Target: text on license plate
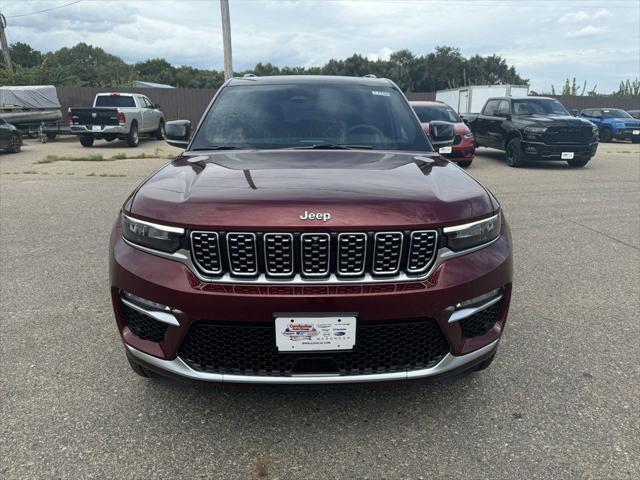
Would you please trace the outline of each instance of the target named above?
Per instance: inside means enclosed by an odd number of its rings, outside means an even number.
[[[281,316],[275,317],[276,343],[278,350],[282,352],[293,351],[351,350],[355,344],[356,336],[356,316],[337,316],[315,317]]]
[[[561,159],[573,159],[574,157],[574,152],[562,152],[561,155]]]
[[[634,135],[640,135],[640,130],[633,130],[632,133]]]

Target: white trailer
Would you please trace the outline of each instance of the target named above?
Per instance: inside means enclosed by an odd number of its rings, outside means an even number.
[[[444,90],[436,92],[436,100],[447,104],[459,113],[479,113],[488,99],[494,97],[508,96],[515,97],[523,97],[528,95],[529,87],[525,85],[485,85],[483,86],[470,86],[453,89]]]

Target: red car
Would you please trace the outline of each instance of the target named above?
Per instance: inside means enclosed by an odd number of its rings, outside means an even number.
[[[512,288],[512,253],[509,229],[498,201],[484,186],[435,153],[401,90],[389,80],[370,78],[290,76],[231,79],[218,91],[193,136],[187,120],[166,123],[167,142],[186,151],[145,180],[125,201],[112,232],[110,247],[110,291],[117,324],[132,370],[145,377],[164,376],[195,381],[304,384],[440,378],[467,370],[482,370],[493,361],[506,322]]]
[[[473,133],[454,110],[446,104],[438,101],[412,101],[410,103],[419,118],[426,133],[429,134],[429,124],[433,121],[443,121],[450,122],[454,124],[455,135],[451,153],[444,154],[442,155],[464,168],[469,167],[474,159],[476,145]]]

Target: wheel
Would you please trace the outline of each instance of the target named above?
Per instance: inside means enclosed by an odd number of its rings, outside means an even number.
[[[603,127],[602,129],[601,127],[599,134],[599,138],[601,142],[608,143],[612,141],[612,134],[611,129],[607,127]]]
[[[14,133],[11,136],[9,149],[7,150],[11,153],[19,153],[21,150],[21,143],[18,134]]]
[[[47,132],[45,137],[51,140],[52,140],[56,138],[57,134],[56,132]]]
[[[86,147],[90,147],[94,144],[94,139],[93,135],[80,135],[79,139],[82,146]]]
[[[506,147],[506,153],[505,151],[507,165],[516,168],[523,166],[525,162],[524,161],[521,143],[519,138],[512,138],[508,143]]]
[[[165,137],[165,125],[163,120],[161,120],[157,130],[156,130],[155,134],[155,138],[158,140],[163,140]]]
[[[640,143],[640,138],[633,138],[632,141],[632,143]]]
[[[497,352],[494,352],[491,356],[480,363],[474,367],[472,371],[476,372],[484,370],[489,367],[494,360]]]
[[[471,165],[472,161],[461,161],[457,162],[457,165],[461,167],[462,168],[467,168]]]
[[[570,160],[567,160],[567,162],[570,166],[576,168],[583,167],[591,160],[589,159],[574,159]]]
[[[133,122],[130,128],[129,134],[127,136],[126,140],[129,147],[136,147],[139,145],[139,141],[138,128],[137,123]]]
[[[108,142],[110,142],[116,139],[116,136],[113,134],[103,134],[103,139]]]

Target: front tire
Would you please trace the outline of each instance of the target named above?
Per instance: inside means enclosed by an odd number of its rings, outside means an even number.
[[[127,140],[126,140],[129,147],[137,147],[139,144],[139,139],[138,128],[137,123],[133,122],[130,128],[129,134],[127,136]]]
[[[590,160],[591,159],[573,159],[571,160],[567,160],[567,162],[571,167],[576,168],[580,168],[585,166]]]
[[[155,138],[158,140],[164,140],[165,138],[165,125],[164,121],[161,120],[157,130],[156,130],[155,134]]]
[[[523,166],[525,162],[524,159],[521,142],[519,138],[513,138],[507,144],[505,153],[507,166],[508,165],[514,168],[518,168]]]
[[[604,143],[610,143],[612,140],[612,133],[611,129],[607,127],[604,127],[600,129],[599,136],[600,141]]]
[[[467,168],[471,165],[472,161],[461,161],[456,163],[458,164],[457,165],[461,167],[466,169]]]
[[[94,143],[94,139],[93,135],[80,135],[79,139],[82,146],[85,147],[91,147]]]
[[[633,138],[632,141],[632,143],[640,143],[640,138]]]
[[[21,143],[18,134],[13,133],[11,136],[9,149],[7,150],[11,153],[19,153],[21,150]]]

